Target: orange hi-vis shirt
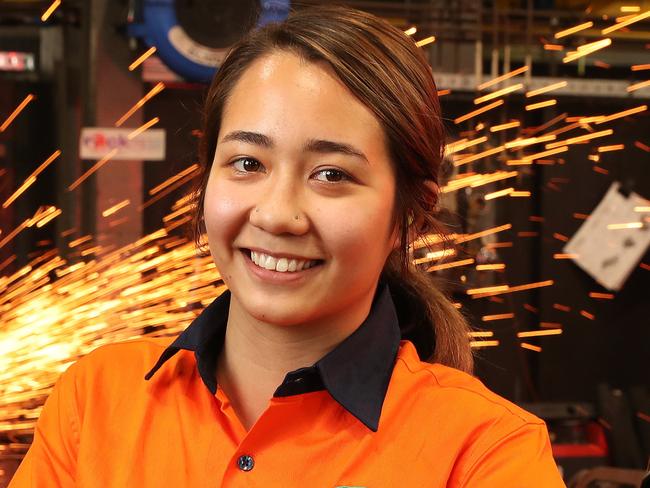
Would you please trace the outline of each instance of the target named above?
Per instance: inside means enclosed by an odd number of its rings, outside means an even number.
[[[71,366],[59,379],[38,420],[32,445],[9,487],[112,487],[116,488],[205,487],[366,487],[538,487],[551,488],[564,486],[551,454],[545,422],[488,390],[478,379],[450,367],[422,362],[412,342],[372,336],[374,328],[395,331],[394,311],[387,286],[375,298],[369,318],[350,337],[327,355],[337,361],[320,361],[313,367],[290,372],[256,423],[246,432],[222,389],[210,376],[200,344],[189,344],[196,339],[215,346],[205,331],[194,333],[182,348],[182,335],[170,346],[170,339],[141,339],[100,347]],[[385,373],[374,363],[375,374],[359,363],[362,374],[351,370],[345,383],[344,350],[361,346],[360,338],[380,348],[394,343],[396,356]],[[290,386],[302,375],[311,386],[301,392],[300,387]],[[223,312],[230,298],[221,296],[216,310]],[[366,351],[358,351],[364,362],[373,363]],[[202,321],[224,329],[225,317],[218,322]],[[358,388],[370,397],[354,396]],[[373,392],[384,392],[374,399]]]

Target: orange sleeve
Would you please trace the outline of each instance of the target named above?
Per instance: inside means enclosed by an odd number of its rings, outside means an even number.
[[[462,488],[470,488],[492,486],[501,486],[514,488],[538,486],[546,488],[566,487],[564,483],[552,455],[551,446],[545,424],[527,423],[497,440],[485,451],[481,454],[466,472],[460,484]]]
[[[76,402],[76,393],[74,372],[77,365],[73,365],[60,377],[44,405],[36,425],[32,444],[11,481],[8,488],[47,487],[57,486],[63,488],[75,486],[75,480],[77,449],[79,437],[79,420]]]

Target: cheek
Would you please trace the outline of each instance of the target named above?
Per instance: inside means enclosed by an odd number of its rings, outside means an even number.
[[[223,182],[216,180],[210,180],[206,188],[204,204],[204,219],[210,247],[213,253],[218,250],[216,244],[223,241],[231,240],[234,236],[243,219],[246,219],[246,210],[247,206],[246,195],[236,191],[233,187]]]
[[[327,248],[341,260],[356,262],[357,266],[366,261],[383,260],[392,248],[390,225],[392,202],[390,198],[383,198],[377,196],[355,202],[354,205],[341,205],[341,208],[327,208],[318,212],[318,221],[317,225],[321,230],[320,234],[323,240],[327,240]]]

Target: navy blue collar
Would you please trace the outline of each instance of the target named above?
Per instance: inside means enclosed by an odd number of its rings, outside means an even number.
[[[388,285],[379,283],[368,318],[355,331],[331,351],[313,365],[300,368],[287,374],[283,382],[274,393],[275,397],[288,396],[326,389],[339,404],[371,430],[377,432],[382,407],[396,358],[401,336],[397,315]],[[200,315],[167,347],[145,379],[149,380],[164,363],[182,349],[194,352],[199,373],[205,385],[212,394],[217,393],[216,370],[217,360],[223,346],[230,302],[230,292],[226,291],[204,309]]]

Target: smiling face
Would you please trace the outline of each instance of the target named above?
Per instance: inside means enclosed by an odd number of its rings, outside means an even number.
[[[395,188],[395,178],[389,158],[384,132],[374,114],[353,96],[325,64],[308,62],[291,53],[277,52],[258,59],[242,74],[225,103],[216,150],[205,193],[204,217],[210,250],[216,265],[232,293],[232,307],[257,320],[277,325],[360,323],[369,309],[380,273],[397,240],[392,224]]]

